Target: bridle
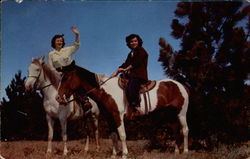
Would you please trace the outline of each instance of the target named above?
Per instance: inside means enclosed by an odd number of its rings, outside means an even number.
[[[82,96],[87,97],[87,95],[96,89],[96,87],[93,88],[89,90],[86,93],[84,93],[84,95]],[[108,80],[110,80],[112,77],[110,77],[107,79],[99,84],[99,86],[101,86],[106,83]],[[69,103],[77,99],[74,98],[73,99],[67,101],[64,97],[64,100],[66,100],[67,105]],[[65,96],[64,96],[65,97]]]
[[[41,74],[41,70],[40,70],[37,76],[33,75],[31,75],[27,76],[27,80],[29,78],[35,78],[35,81],[34,85],[35,89],[37,87],[37,83],[39,78]]]
[[[40,77],[42,71],[40,70],[37,76],[33,75],[27,76],[27,78],[35,78],[36,80],[34,84],[34,85],[37,89],[42,90],[52,85],[52,83],[49,84],[40,88],[37,88],[37,84],[38,80]],[[45,77],[45,79],[46,79],[46,78]]]

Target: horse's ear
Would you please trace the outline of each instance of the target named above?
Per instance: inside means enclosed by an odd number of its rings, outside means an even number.
[[[44,63],[45,56],[41,56],[39,60],[41,62],[39,63]]]
[[[34,58],[32,56],[32,64],[34,62]]]

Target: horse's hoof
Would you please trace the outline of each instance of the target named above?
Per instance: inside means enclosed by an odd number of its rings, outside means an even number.
[[[127,159],[127,155],[122,155],[122,159]]]
[[[100,146],[96,147],[96,152],[100,152],[100,147],[98,147]]]
[[[87,152],[90,150],[87,148],[85,148],[84,151]]]
[[[47,150],[45,156],[46,154],[46,158],[51,158],[52,154],[53,155],[51,150]]]
[[[188,149],[184,149],[183,153],[188,153],[189,150]]]
[[[62,155],[67,156],[68,152],[68,150],[67,150],[62,153],[64,154]]]
[[[177,155],[181,154],[180,153],[179,149],[175,149],[175,154]]]
[[[51,148],[50,150],[49,148],[46,153],[49,154],[53,153],[52,152]]]

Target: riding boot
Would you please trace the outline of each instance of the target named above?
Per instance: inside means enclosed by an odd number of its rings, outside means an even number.
[[[135,118],[143,115],[144,114],[143,111],[142,111],[140,106],[136,106],[135,108],[134,106],[134,112],[132,114],[133,118]]]
[[[144,114],[140,107],[141,106],[135,106],[137,107],[133,106],[130,105],[127,110],[127,113],[125,115],[125,119],[128,120],[135,120],[136,118],[137,117],[142,116]]]
[[[124,117],[126,120],[133,120],[132,116],[133,112],[133,108],[130,106],[128,106],[127,111]]]
[[[91,111],[92,107],[92,105],[88,100],[87,102],[81,103],[83,104],[82,107],[84,111],[85,114],[87,114]]]

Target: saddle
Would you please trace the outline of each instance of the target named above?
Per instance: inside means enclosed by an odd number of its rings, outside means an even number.
[[[147,92],[151,90],[155,87],[156,83],[156,81],[152,81],[150,80],[148,81],[144,84],[141,85],[139,93],[141,93],[139,94],[143,93]],[[123,89],[124,91],[127,87],[128,81],[128,79],[121,77],[119,77],[118,82],[119,87]]]
[[[139,93],[144,95],[143,96],[143,97],[145,105],[145,114],[149,114],[148,113],[151,108],[151,104],[149,94],[148,92],[154,88],[156,84],[156,81],[147,81],[146,83],[141,85],[140,88]],[[123,76],[120,76],[118,80],[118,84],[121,89],[125,90],[127,87],[128,83],[128,79]],[[136,116],[133,112],[134,107],[133,109],[129,104],[128,108],[125,118],[129,120],[133,120],[137,115]]]

